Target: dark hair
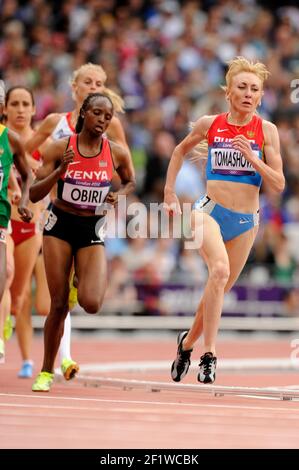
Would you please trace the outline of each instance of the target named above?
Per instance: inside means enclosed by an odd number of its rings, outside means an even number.
[[[19,89],[27,91],[30,95],[32,100],[33,107],[35,104],[34,97],[32,91],[28,88],[24,86],[20,85],[21,86],[14,86],[10,88],[9,89],[6,93],[5,96],[5,100],[3,104],[3,106],[7,106],[8,101],[11,94],[14,90]],[[7,120],[7,115],[3,114],[0,117],[0,122],[5,124]],[[32,121],[31,119],[31,123],[32,125]]]
[[[32,90],[28,88],[25,86],[19,85],[21,86],[14,86],[8,89],[6,93],[5,100],[5,106],[7,106],[8,101],[12,92],[18,89],[24,90],[28,92],[31,97],[33,106],[35,105],[35,102]]]
[[[114,109],[112,101],[108,95],[101,93],[92,93],[87,96],[84,101],[80,109],[78,119],[76,124],[75,131],[77,134],[80,133],[83,127],[84,119],[84,117],[82,117],[82,111],[86,111],[90,105],[91,101],[96,98],[106,98],[110,103],[113,111]]]

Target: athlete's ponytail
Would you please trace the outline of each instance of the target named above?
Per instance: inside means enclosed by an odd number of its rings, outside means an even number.
[[[116,112],[119,112],[124,113],[124,101],[121,97],[121,96],[109,88],[105,87],[104,86],[102,93],[110,99]]]

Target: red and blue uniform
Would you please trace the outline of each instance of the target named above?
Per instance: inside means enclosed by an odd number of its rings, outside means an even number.
[[[210,127],[207,134],[208,144],[208,160],[206,170],[206,174],[207,180],[215,180],[228,181],[252,185],[260,187],[262,182],[262,177],[245,158],[240,151],[233,148],[231,143],[233,138],[240,134],[245,136],[250,142],[253,153],[260,159],[264,159],[264,136],[262,126],[262,120],[259,116],[254,115],[251,121],[245,126],[238,126],[228,123],[227,118],[227,112],[217,116]]]
[[[264,136],[262,126],[262,119],[255,114],[246,126],[238,126],[228,123],[227,116],[227,112],[216,116],[207,133],[208,147],[208,159],[206,169],[206,176],[207,180],[211,180],[226,181],[245,184],[260,187],[262,182],[262,177],[240,151],[235,149],[232,145],[233,138],[241,134],[245,136],[250,142],[253,153],[260,159],[264,159]],[[245,232],[251,229],[259,223],[259,211],[252,214],[233,211],[213,201],[208,195],[204,195],[195,202],[193,206],[194,209],[208,214],[218,223],[222,237],[225,242],[233,239]]]

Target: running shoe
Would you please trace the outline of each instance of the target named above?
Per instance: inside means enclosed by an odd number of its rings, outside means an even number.
[[[211,352],[207,352],[201,356],[200,360],[198,377],[198,381],[205,384],[214,382],[216,377],[216,372],[217,358]]]
[[[33,374],[33,362],[31,361],[24,361],[18,375],[19,378],[31,378]]]
[[[8,314],[5,319],[4,323],[3,332],[4,340],[6,341],[10,339],[12,335],[13,331],[13,323],[12,318],[10,314]]]
[[[32,386],[32,391],[37,392],[47,392],[49,391],[52,384],[53,383],[54,375],[53,373],[45,372],[44,371],[39,373],[35,380],[34,384]]]
[[[191,361],[190,359],[193,349],[187,350],[183,350],[182,344],[184,339],[187,335],[189,331],[183,331],[178,335],[177,344],[178,342],[177,356],[175,360],[172,364],[171,371],[171,376],[174,381],[177,382],[181,381],[183,377],[184,378],[188,371]]]
[[[76,373],[79,371],[79,367],[77,363],[71,359],[65,358],[64,358],[61,363],[61,370],[63,375],[66,380],[69,380],[75,377]]]

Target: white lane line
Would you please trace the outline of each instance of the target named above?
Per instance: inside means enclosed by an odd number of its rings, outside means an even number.
[[[242,358],[240,359],[223,359],[218,361],[217,369],[223,371],[230,371],[266,370],[299,370],[299,360],[293,360],[290,358]],[[92,372],[108,372],[127,371],[134,372],[139,371],[162,370],[169,370],[172,360],[159,360],[155,361],[134,361],[118,362],[99,364],[85,364],[80,367],[81,372],[85,371]],[[189,369],[195,369],[199,366],[193,362]],[[58,370],[54,372],[59,372],[59,368]]]
[[[120,413],[124,413],[147,414],[153,415],[155,412],[152,407],[148,408],[144,408],[120,407],[117,408],[113,407],[107,407],[105,402],[101,408],[97,407],[72,406],[48,405],[34,405],[22,404],[0,403],[0,411],[2,407],[8,410],[8,408],[27,409],[42,409],[51,410],[78,411],[87,411],[92,413],[97,412],[103,412],[103,408],[105,412]],[[194,409],[182,409],[177,408],[175,411],[175,414],[186,415],[190,415],[194,416]],[[167,409],[165,410],[157,410],[157,414],[173,414],[174,412],[172,409]],[[297,416],[292,413],[289,416],[289,418],[295,420],[299,420],[299,415]],[[206,406],[197,406],[197,408],[215,408],[214,405],[208,405]],[[225,406],[219,406],[224,409],[228,407],[226,404]],[[266,412],[264,411],[271,408],[262,408],[262,411]],[[278,411],[285,411],[285,409],[278,409]],[[264,415],[258,415],[263,419]],[[183,406],[187,406],[189,405],[179,404]],[[230,408],[236,408],[235,406],[231,406]],[[36,416],[40,419],[40,414]],[[171,405],[173,404],[166,403],[166,405]],[[134,402],[128,402],[129,405]],[[246,407],[242,407],[242,409],[247,409]],[[261,408],[255,411],[261,411]],[[220,407],[216,406],[218,408]],[[1,416],[1,410],[0,413]]]
[[[11,394],[0,393],[0,396],[5,397],[11,397],[31,399],[42,399],[55,400],[80,401],[116,404],[137,405],[164,406],[184,407],[201,408],[237,409],[271,411],[289,411],[292,413],[299,411],[299,407],[267,407],[242,405],[210,404],[171,402],[163,402],[139,400],[119,400],[111,399],[89,398],[67,397],[54,397],[50,395],[45,396],[33,395]],[[36,405],[10,404],[12,406],[17,405],[21,407],[24,406],[30,406],[35,407]],[[51,405],[37,405],[38,406],[44,406],[50,409],[54,407]],[[68,406],[63,406],[64,410]],[[8,406],[4,402],[3,405]]]

